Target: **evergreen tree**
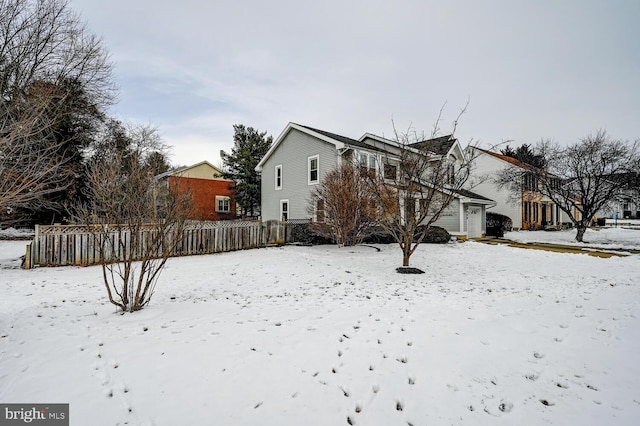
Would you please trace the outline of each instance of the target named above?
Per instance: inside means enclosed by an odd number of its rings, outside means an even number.
[[[246,127],[240,123],[234,126],[234,146],[229,154],[224,151],[219,152],[225,168],[224,177],[235,181],[235,200],[240,207],[243,214],[252,216],[260,210],[261,182],[260,177],[255,168],[271,146],[273,140],[272,136],[266,136],[267,132],[261,132],[251,127]]]
[[[545,158],[541,155],[535,154],[530,144],[523,144],[515,149],[515,150],[508,145],[500,151],[504,155],[516,159],[521,162],[526,164],[537,168],[544,169],[546,165]]]

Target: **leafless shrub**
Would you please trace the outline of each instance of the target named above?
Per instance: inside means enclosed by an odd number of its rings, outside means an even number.
[[[316,219],[310,225],[311,230],[321,236],[335,240],[337,244],[345,246],[352,246],[359,243],[373,231],[377,216],[375,203],[369,191],[366,177],[357,165],[350,162],[344,162],[340,166],[326,174],[321,182],[312,193],[309,214]]]
[[[154,180],[146,159],[152,153],[162,151],[162,145],[156,131],[147,127],[139,127],[129,130],[129,144],[124,150],[112,140],[104,141],[98,157],[90,166],[88,173],[88,203],[78,208],[77,220],[89,227],[99,247],[104,282],[110,302],[122,310],[131,312],[140,310],[150,302],[159,276],[169,258],[182,243],[182,237],[190,209],[190,199],[189,194],[178,190],[177,186],[161,186]]]

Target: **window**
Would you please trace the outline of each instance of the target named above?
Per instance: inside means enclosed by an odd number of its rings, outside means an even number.
[[[231,197],[223,196],[217,196],[215,197],[216,201],[216,212],[223,213],[229,213],[231,209],[230,198]]]
[[[282,188],[282,165],[279,165],[275,166],[275,190],[281,190]]]
[[[319,180],[318,176],[319,162],[319,155],[308,157],[308,183],[309,185],[313,184],[317,184]]]
[[[280,217],[282,221],[287,221],[289,218],[289,200],[280,200]]]
[[[316,222],[324,222],[325,220],[324,200],[320,198],[319,197],[316,201],[316,205],[315,218]]]
[[[455,185],[456,177],[456,170],[455,165],[457,160],[454,155],[450,155],[446,161],[444,165],[445,169],[444,183],[450,185]]]
[[[369,154],[369,163],[368,165],[369,169],[375,169],[376,167],[376,156],[371,154]]]
[[[524,177],[524,190],[527,191],[538,191],[538,180],[536,176],[531,173],[527,172]]]
[[[538,203],[534,202],[533,205],[533,221],[537,223],[539,219],[539,214],[538,209],[539,211],[539,207]]]
[[[397,166],[392,164],[386,163],[385,162],[383,171],[384,173],[384,178],[390,180],[395,180],[397,176]]]
[[[376,156],[377,155],[365,152],[359,152],[359,164],[361,169],[367,171],[371,176],[375,176],[376,172],[377,162]]]

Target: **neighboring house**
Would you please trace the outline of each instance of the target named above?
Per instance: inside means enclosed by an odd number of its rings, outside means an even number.
[[[255,169],[261,173],[261,207],[263,220],[316,220],[315,214],[309,214],[313,188],[322,182],[325,175],[345,161],[357,162],[375,173],[385,174],[395,170],[392,158],[400,149],[396,142],[368,133],[356,140],[329,132],[293,123],[289,123],[276,140]],[[482,236],[486,231],[485,209],[494,204],[492,200],[469,191],[459,191],[454,194],[453,202],[433,225],[445,228],[450,234],[473,238]],[[444,161],[449,161],[452,167],[463,160],[463,153],[457,139],[447,136],[413,144],[412,147],[440,157]]]
[[[600,211],[598,216],[602,218],[619,219],[640,219],[640,173],[636,172],[630,172],[626,173],[620,173],[611,178],[616,182],[622,182],[624,186],[623,192],[605,208]]]
[[[177,185],[180,191],[189,191],[192,198],[192,211],[189,219],[215,221],[219,220],[236,219],[236,206],[234,200],[234,181],[222,178],[222,171],[208,162],[204,161],[193,165],[166,172],[155,177],[156,181],[162,182],[166,185]]]
[[[552,225],[559,225],[569,220],[566,214],[554,203],[549,199],[541,195],[537,190],[536,181],[525,182],[525,189],[518,195],[511,194],[508,188],[499,188],[496,182],[497,175],[503,169],[514,166],[525,169],[529,167],[514,158],[479,148],[475,147],[470,149],[476,150],[472,175],[468,182],[473,191],[495,200],[497,204],[489,211],[505,215],[511,218],[514,229],[536,229]]]

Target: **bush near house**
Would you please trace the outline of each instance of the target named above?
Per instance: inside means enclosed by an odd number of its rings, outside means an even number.
[[[452,236],[443,228],[436,226],[430,226],[426,233],[422,243],[443,244],[449,242]],[[395,243],[396,241],[392,235],[383,232],[381,227],[380,230],[364,240],[365,243],[386,244]],[[419,226],[415,233],[416,237],[423,231],[424,226]]]
[[[312,245],[330,244],[334,244],[336,242],[331,239],[318,234],[311,229],[310,222],[306,221],[308,222],[292,223],[290,229],[291,235],[291,241],[297,243]]]
[[[486,235],[500,238],[504,237],[504,232],[512,230],[512,220],[508,216],[497,213],[491,212],[486,212]]]
[[[430,226],[423,240],[424,243],[441,244],[448,243],[451,239],[451,235],[443,228],[435,226]],[[423,227],[419,226],[416,231],[416,235],[422,232]]]

